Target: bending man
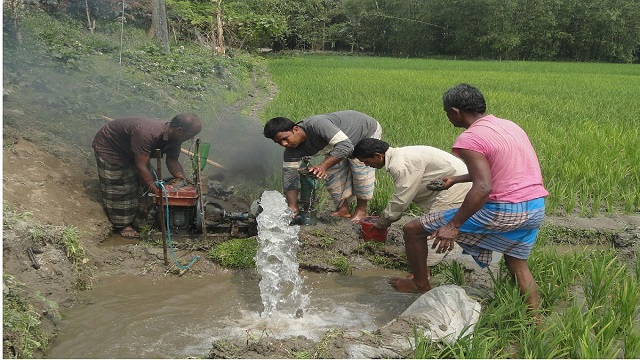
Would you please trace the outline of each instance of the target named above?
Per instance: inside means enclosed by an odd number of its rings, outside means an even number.
[[[426,186],[433,180],[438,180],[448,177],[467,174],[467,169],[463,161],[449,153],[434,147],[426,146],[410,146],[394,148],[384,141],[377,139],[370,138],[361,140],[355,147],[352,156],[359,159],[366,165],[377,169],[385,168],[393,178],[395,189],[394,193],[387,206],[374,226],[383,229],[387,228],[394,222],[398,221],[412,202],[416,203],[426,213],[460,207],[467,193],[472,185],[468,183],[457,184],[445,191],[431,191]],[[437,254],[430,252],[427,258],[427,271],[441,261],[447,253]]]
[[[299,214],[298,199],[300,184],[298,169],[303,157],[321,155],[326,156],[319,164],[311,167],[310,171],[319,178],[326,179],[326,186],[336,206],[336,211],[331,215],[348,218],[355,222],[366,216],[368,202],[373,196],[375,173],[374,169],[368,167],[356,159],[349,159],[355,143],[365,138],[380,138],[382,131],[380,124],[373,118],[365,114],[351,110],[313,116],[296,123],[287,118],[281,117],[273,118],[266,123],[264,129],[264,136],[285,148],[284,155],[283,178],[285,196],[294,216]],[[352,215],[348,207],[354,196],[357,202],[355,210]]]
[[[430,249],[440,253],[450,250],[456,242],[483,268],[491,262],[493,251],[503,253],[507,268],[518,284],[521,293],[532,310],[539,309],[539,294],[536,283],[528,267],[527,260],[530,254],[545,213],[544,198],[549,194],[544,187],[538,158],[525,132],[513,122],[486,113],[486,104],[482,93],[475,87],[462,83],[446,91],[443,97],[444,110],[453,126],[465,129],[454,142],[453,152],[464,161],[469,174],[445,178],[445,189],[462,182],[471,182],[472,186],[460,208],[428,214],[407,224],[404,229],[405,248],[409,264],[414,275],[413,279],[393,278],[389,282],[397,290],[403,292],[425,292],[431,289],[424,262]],[[433,245],[429,248],[425,238],[433,234],[435,238]]]
[[[114,231],[118,231],[121,236],[131,238],[139,236],[134,223],[139,206],[140,185],[147,186],[157,196],[161,196],[161,191],[157,186],[149,167],[149,161],[156,149],[161,149],[162,154],[166,156],[166,167],[173,177],[186,180],[183,168],[178,160],[181,143],[196,136],[202,129],[201,120],[194,114],[181,114],[174,117],[170,122],[138,117],[132,117],[113,120],[102,127],[95,136],[92,144],[96,158],[104,208],[113,226]]]

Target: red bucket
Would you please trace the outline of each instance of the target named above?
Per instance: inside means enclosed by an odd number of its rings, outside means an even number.
[[[386,242],[388,230],[386,229],[380,229],[373,226],[377,221],[378,217],[376,216],[371,216],[360,219],[361,232],[362,238],[366,241]]]

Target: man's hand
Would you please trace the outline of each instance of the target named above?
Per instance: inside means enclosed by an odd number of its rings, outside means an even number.
[[[434,238],[433,244],[431,248],[436,249],[436,253],[443,253],[454,249],[455,241],[458,235],[458,229],[450,223],[448,223],[440,228],[432,235]]]
[[[299,208],[297,204],[293,204],[289,205],[289,207],[292,211],[293,212],[292,217],[294,218],[299,215]]]
[[[160,188],[154,183],[149,186],[150,187],[150,191],[153,192],[154,195],[158,197],[162,196],[162,192]]]
[[[320,165],[313,166],[309,168],[309,172],[316,176],[317,178],[322,179],[326,179],[327,177],[326,169],[323,165],[319,164]]]

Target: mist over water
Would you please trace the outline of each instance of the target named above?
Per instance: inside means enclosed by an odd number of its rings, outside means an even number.
[[[83,55],[73,64],[50,60],[51,56],[46,54],[43,45],[31,39],[25,27],[23,45],[17,46],[10,37],[6,37],[3,46],[3,126],[16,127],[20,133],[30,133],[29,129],[55,135],[48,137],[49,141],[69,146],[93,163],[91,143],[96,132],[107,122],[102,116],[113,118],[140,116],[170,121],[176,114],[190,112],[195,113],[203,120],[203,131],[197,136],[203,141],[211,144],[210,159],[224,166],[227,170],[220,170],[208,164],[204,171],[205,175],[220,173],[230,181],[263,181],[268,174],[278,168],[278,147],[262,135],[262,125],[260,119],[242,115],[242,108],[225,103],[223,91],[213,78],[210,87],[196,93],[192,93],[155,80],[145,73],[118,63],[118,53]],[[135,46],[132,40],[127,40],[129,34],[125,31],[124,52]],[[187,141],[182,146],[187,149],[192,148],[194,143]],[[181,161],[185,164],[188,158],[182,154]]]

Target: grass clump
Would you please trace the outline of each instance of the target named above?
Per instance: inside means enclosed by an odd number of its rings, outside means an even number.
[[[254,236],[249,238],[242,238],[232,239],[216,245],[208,252],[208,257],[212,260],[227,268],[241,269],[254,268],[255,266],[255,258],[258,248],[258,241]]]
[[[353,268],[349,261],[345,256],[341,255],[337,255],[331,260],[331,264],[336,267],[337,271],[342,274],[345,275],[351,275],[353,271]]]
[[[50,340],[50,336],[41,328],[41,322],[42,314],[26,299],[26,291],[23,287],[23,284],[18,283],[11,275],[3,274],[3,358],[34,358],[45,350]]]

